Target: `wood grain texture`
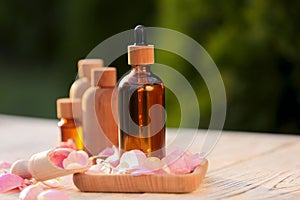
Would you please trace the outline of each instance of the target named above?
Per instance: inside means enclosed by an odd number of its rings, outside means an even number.
[[[300,137],[296,136],[275,134],[267,134],[224,131],[216,147],[208,157],[209,162],[209,166],[207,174],[203,182],[194,192],[185,194],[143,193],[86,193],[80,192],[72,183],[72,176],[63,177],[63,191],[67,193],[72,200],[121,199],[135,199],[152,200],[165,198],[178,200],[183,199],[235,199],[289,199],[294,200],[300,199]],[[57,144],[58,129],[56,127],[56,120],[47,120],[7,116],[0,116],[0,133],[1,143],[0,160],[4,160],[13,161],[21,158],[27,159],[34,153],[48,149]],[[199,140],[191,146],[191,152],[199,151],[199,142],[204,136],[204,131],[199,131]],[[10,200],[17,199],[19,193],[11,193],[7,194],[0,194],[0,199]],[[167,129],[168,143],[176,134],[176,130]],[[193,130],[186,129],[184,134],[190,134]]]

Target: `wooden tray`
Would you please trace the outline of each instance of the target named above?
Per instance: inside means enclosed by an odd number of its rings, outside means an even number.
[[[142,192],[165,193],[186,193],[191,192],[197,189],[202,181],[206,173],[208,165],[208,161],[205,159],[194,171],[193,173],[182,175],[167,175],[163,174],[147,175],[140,176],[122,175],[110,175],[104,174],[94,175],[81,173],[77,173],[73,175],[73,181],[75,185],[80,191],[85,192]]]

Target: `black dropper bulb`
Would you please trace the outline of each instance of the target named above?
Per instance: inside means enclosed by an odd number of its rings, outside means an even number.
[[[134,45],[139,46],[147,46],[146,35],[146,31],[144,26],[140,25],[139,25],[135,27],[134,31],[134,35],[135,41]]]

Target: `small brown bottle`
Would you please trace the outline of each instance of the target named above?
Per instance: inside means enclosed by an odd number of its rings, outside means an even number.
[[[78,75],[79,79],[76,80],[72,85],[70,89],[70,98],[75,99],[73,98],[77,98],[81,99],[85,91],[90,87],[91,87],[91,70],[95,68],[98,68],[103,67],[103,60],[101,59],[82,59],[78,61]]]
[[[82,137],[82,131],[81,116],[81,100],[77,99],[62,98],[57,100],[57,117],[61,119],[58,123],[58,127],[60,128],[61,134],[61,141],[65,142],[71,139],[74,141],[77,150],[83,150],[84,148]]]
[[[113,114],[117,112],[117,101],[113,94],[114,88],[116,84],[116,68],[111,67],[92,69],[92,77],[91,81],[92,85],[84,94],[82,100],[82,104],[84,136],[85,151],[92,155],[98,155],[104,148],[109,147],[113,145],[118,146],[118,137],[117,118],[115,121]]]
[[[160,78],[153,74],[150,69],[150,65],[154,63],[154,49],[153,45],[146,45],[145,31],[143,26],[137,26],[135,29],[135,44],[128,47],[128,63],[133,66],[131,72],[124,77],[123,77],[118,86],[118,101],[119,133],[119,147],[121,152],[136,149],[143,151],[149,156],[164,157],[165,153],[165,98],[164,85]]]

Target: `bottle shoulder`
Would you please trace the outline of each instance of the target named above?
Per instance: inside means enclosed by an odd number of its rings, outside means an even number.
[[[158,76],[151,72],[143,73],[136,73],[132,71],[130,71],[130,72],[123,76],[120,81],[118,85],[118,87],[121,87],[131,85],[137,86],[148,85],[155,85],[160,84],[158,85],[163,85],[163,82]]]
[[[96,92],[99,88],[100,87],[96,87],[92,86],[92,87],[87,88],[87,91],[86,89],[82,96],[82,102],[86,100],[87,99],[93,98],[94,97]]]
[[[74,87],[79,87],[90,86],[91,84],[89,79],[85,77],[81,78],[80,78],[74,81],[72,85]]]
[[[75,81],[73,83],[70,88],[70,97],[73,98],[81,98],[86,90],[90,87],[91,87],[90,80],[88,78],[84,77],[79,79],[78,79]]]

